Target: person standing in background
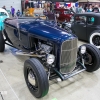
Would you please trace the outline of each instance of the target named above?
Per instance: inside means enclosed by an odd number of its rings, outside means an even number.
[[[54,3],[50,2],[50,11],[53,11],[52,6],[52,4]]]
[[[6,7],[5,6],[1,7],[6,10]]]
[[[29,16],[29,6],[27,6],[27,8],[25,10],[25,16]]]
[[[92,5],[91,5],[87,8],[87,12],[92,12]]]
[[[83,5],[79,6],[78,11],[78,13],[83,13],[83,9],[82,6]]]
[[[79,13],[79,4],[76,8],[76,13]]]
[[[56,2],[56,8],[59,8],[60,7],[60,3],[58,2]]]
[[[21,16],[21,13],[19,9],[16,14],[18,18],[19,17]]]
[[[94,9],[94,6],[92,6],[92,9]]]
[[[90,12],[92,12],[92,5],[90,5],[89,8],[90,8]]]
[[[48,6],[47,8],[47,2],[45,2],[44,5],[44,9],[47,11]]]
[[[11,5],[11,11],[12,17],[14,17],[15,11],[15,10]]]
[[[93,12],[98,13],[99,11],[98,5],[95,5],[95,6],[92,11]]]

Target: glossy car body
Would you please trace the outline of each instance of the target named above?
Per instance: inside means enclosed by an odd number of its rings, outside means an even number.
[[[43,19],[39,20],[33,19],[28,18],[26,22],[26,19],[20,19],[16,20],[18,19],[9,20],[5,22],[5,29],[7,32],[10,39],[13,44],[14,45],[18,47],[16,48],[22,49],[23,46],[27,48],[28,49],[32,48],[29,45],[28,38],[29,38],[28,36],[34,35],[35,37],[39,36],[39,38],[46,41],[49,40],[47,41],[52,41],[54,43],[56,42],[57,45],[61,45],[63,41],[75,38],[77,38],[76,36],[68,33],[62,29],[56,26],[55,28],[55,24],[51,22],[42,20]],[[18,26],[20,30],[20,34],[19,36],[18,30]],[[19,39],[21,40],[19,45]],[[24,48],[23,48],[23,49],[27,50]],[[57,30],[57,35],[56,33]]]
[[[55,24],[49,21],[40,20],[32,19],[28,18],[26,22],[26,19],[22,19],[16,20],[18,19],[10,20],[6,21],[5,24],[5,29],[8,35],[9,39],[13,45],[14,46],[17,48],[22,50],[25,51],[29,52],[33,50],[30,49],[32,48],[30,44],[30,37],[35,37],[46,42],[47,41],[55,45],[56,49],[54,53],[54,54],[58,54],[57,57],[56,61],[59,62],[60,62],[60,58],[61,46],[64,41],[69,40],[75,40],[73,39],[77,40],[77,37],[75,35],[67,33],[67,32],[57,26],[55,26]],[[57,63],[56,66],[59,70],[60,69],[60,65],[61,64]],[[19,33],[20,30],[20,35]],[[21,22],[22,20],[22,24]],[[19,31],[18,29],[19,27]],[[76,45],[77,47],[77,44]]]
[[[61,23],[65,21],[69,22],[72,17],[74,14],[74,12],[69,9],[66,9],[61,8],[57,9],[54,9],[54,12],[49,12],[44,15],[47,16],[48,19],[51,20],[55,20],[55,15],[53,14],[59,14],[58,18],[57,16],[57,21]]]
[[[2,31],[3,34],[0,34],[0,52],[3,52],[4,50],[4,45],[6,44],[16,48],[20,50],[17,54],[31,57],[30,59],[25,61],[24,66],[24,75],[26,83],[30,91],[35,97],[40,98],[44,96],[48,93],[49,88],[49,84],[48,80],[59,78],[63,81],[86,70],[90,72],[96,71],[100,66],[100,59],[99,50],[95,47],[91,45],[84,45],[80,47],[77,49],[77,39],[76,35],[63,29],[58,26],[57,27],[57,23],[47,20],[29,18],[24,17],[24,18],[7,19],[4,21],[5,25],[5,28],[3,32]],[[93,60],[89,59],[90,56]],[[5,38],[4,40],[3,35],[4,34]],[[84,59],[86,58],[87,60]],[[87,51],[88,49],[88,53]],[[89,54],[89,58],[88,56]]]
[[[7,18],[9,18],[9,13],[8,15],[7,11],[3,10],[5,9],[0,8],[0,31],[4,29],[4,25],[3,21]]]
[[[71,28],[73,30],[74,34],[76,34],[80,40],[86,41],[87,42],[91,42],[89,43],[96,45],[99,49],[100,47],[100,37],[99,39],[100,36],[97,34],[100,34],[100,14],[99,13],[95,13],[89,12],[89,13],[75,14],[74,18],[74,22],[72,23]],[[95,36],[97,35],[99,37],[95,37],[91,38],[91,36],[95,33],[96,33]]]

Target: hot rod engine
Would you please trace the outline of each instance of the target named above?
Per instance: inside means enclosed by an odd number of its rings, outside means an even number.
[[[53,45],[52,43],[41,40],[39,40],[35,39],[35,43],[31,43],[34,45],[31,47],[35,47],[32,53],[34,54],[32,55],[36,54],[37,56],[41,56],[39,58],[43,63],[44,66],[48,68],[53,66],[53,64],[55,60],[55,56],[53,52],[53,48],[54,50]],[[34,42],[33,40],[32,42]],[[36,41],[37,41],[37,42],[36,43]]]
[[[47,54],[48,54],[52,51],[52,47],[46,44],[40,43],[39,42],[39,46],[42,50],[43,51]]]
[[[65,41],[64,41],[60,47],[60,52],[61,52],[59,56],[60,60],[60,72],[63,74],[70,73],[74,70],[76,66],[77,54],[77,43],[78,39],[76,38],[72,38],[72,39]],[[56,64],[57,62],[55,62],[55,57],[54,53],[52,52],[54,48],[53,47],[51,43],[46,42],[39,40],[38,40],[37,44],[34,45],[37,45],[38,50],[36,50],[40,52],[38,52],[38,56],[39,54],[41,55],[45,55],[41,58],[42,60],[45,64],[45,66],[46,66],[50,67],[51,65],[51,67],[55,65],[53,65],[54,61]]]

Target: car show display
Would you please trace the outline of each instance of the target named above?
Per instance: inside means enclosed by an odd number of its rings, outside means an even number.
[[[0,33],[0,52],[4,52],[5,46],[5,44],[16,48],[20,50],[19,52],[16,52],[16,54],[30,57],[29,59],[25,61],[24,66],[24,75],[26,83],[30,91],[36,98],[40,98],[44,96],[48,93],[49,89],[49,80],[55,79],[58,78],[63,81],[86,70],[86,71],[91,72],[98,70],[100,66],[100,54],[98,49],[94,46],[89,44],[85,44],[81,46],[78,49],[77,42],[78,40],[76,36],[70,32],[70,33],[65,30],[61,28],[54,22],[46,20],[43,20],[39,18],[33,19],[35,18],[30,18],[22,17],[24,18],[19,18],[11,19],[9,18],[4,21],[5,27],[4,31]],[[5,40],[4,38],[5,35]]]

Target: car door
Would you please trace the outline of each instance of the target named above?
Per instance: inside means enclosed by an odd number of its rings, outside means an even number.
[[[76,35],[77,35],[80,40],[85,40],[86,38],[86,25],[87,17],[85,16],[77,15],[79,16],[75,16],[74,21],[74,23],[72,25],[72,29]]]
[[[97,19],[93,16],[88,16],[87,19],[87,39],[88,41],[90,36],[94,31],[98,30],[97,24],[94,22],[96,22],[95,19]]]

